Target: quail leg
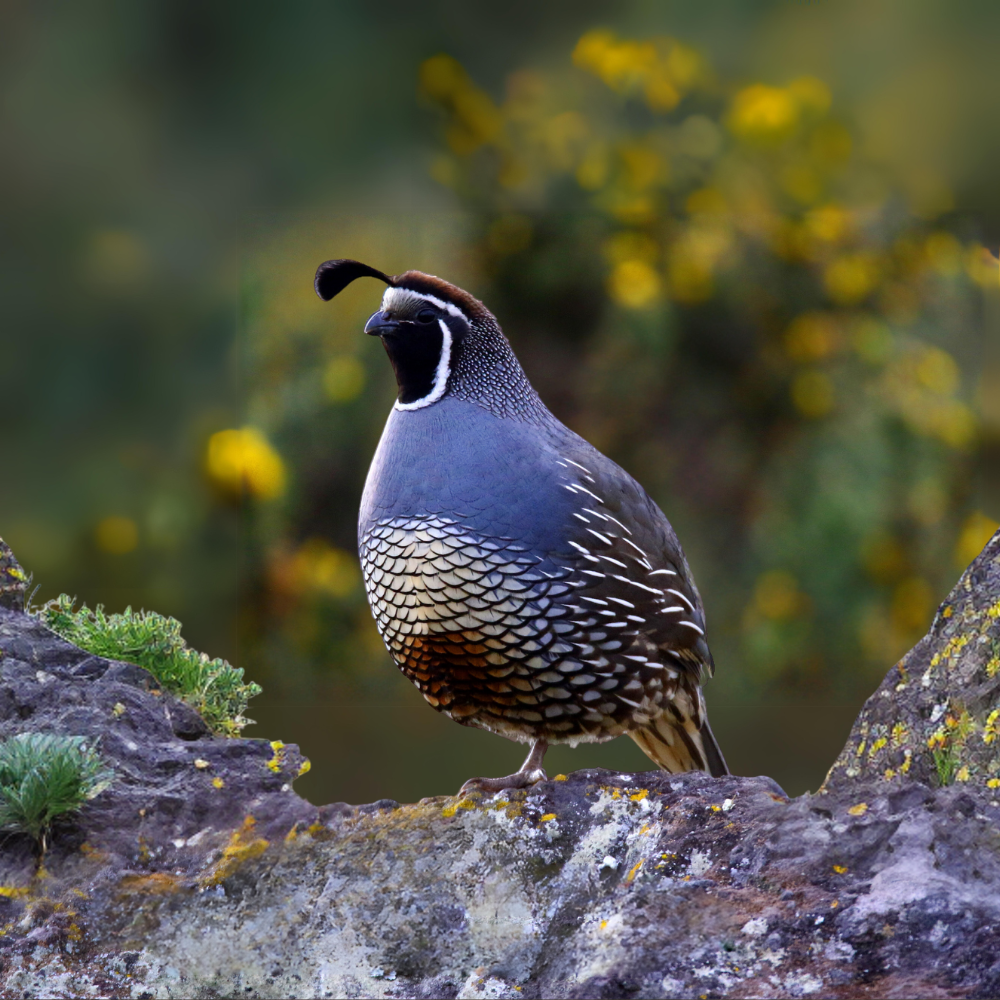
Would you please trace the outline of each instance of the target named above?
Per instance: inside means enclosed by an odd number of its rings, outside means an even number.
[[[515,773],[504,777],[494,778],[477,777],[467,780],[461,788],[459,794],[476,791],[492,793],[506,789],[523,788],[548,778],[542,766],[544,756],[548,747],[546,740],[538,739],[533,744],[530,752],[519,770]]]

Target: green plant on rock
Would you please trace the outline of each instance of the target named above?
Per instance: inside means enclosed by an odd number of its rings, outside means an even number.
[[[27,834],[38,842],[44,853],[47,833],[54,820],[76,812],[110,784],[114,776],[113,771],[105,766],[96,750],[83,737],[36,733],[20,734],[0,743],[0,830]]]
[[[242,670],[219,658],[213,659],[188,647],[181,635],[181,624],[174,619],[146,611],[133,612],[129,606],[124,613],[106,615],[101,604],[91,611],[85,604],[76,610],[75,599],[64,594],[41,607],[37,615],[54,631],[83,649],[106,658],[134,663],[148,670],[166,691],[191,705],[215,734],[236,735],[251,721],[244,714],[249,700],[262,692],[258,684],[244,681]]]

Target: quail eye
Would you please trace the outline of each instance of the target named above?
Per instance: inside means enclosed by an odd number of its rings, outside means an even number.
[[[424,324],[434,323],[437,317],[435,311],[426,308],[421,310],[417,313],[416,318],[417,322]]]

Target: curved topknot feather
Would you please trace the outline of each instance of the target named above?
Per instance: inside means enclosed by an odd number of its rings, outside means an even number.
[[[379,270],[353,259],[333,259],[320,264],[316,272],[314,284],[317,295],[325,301],[329,301],[357,278],[366,276],[375,277],[389,285],[394,285],[393,279]]]

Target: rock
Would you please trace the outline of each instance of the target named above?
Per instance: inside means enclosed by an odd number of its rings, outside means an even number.
[[[856,720],[847,744],[828,774],[827,788],[846,781],[877,781],[901,774],[925,783],[991,784],[1000,788],[1000,531],[964,574],[937,612],[929,632],[887,675]]]
[[[2,856],[0,992],[10,996],[287,997],[980,997],[1000,995],[1000,792],[992,786],[997,742],[986,738],[998,701],[993,663],[1000,635],[1000,534],[950,594],[927,638],[894,669],[864,711],[821,792],[791,800],[769,779],[583,770],[510,793],[314,808],[289,789],[302,761],[295,748],[251,740],[209,738],[138,668],[102,660],[67,645],[23,613],[0,610],[0,736],[35,727],[97,737],[120,779],[54,836],[44,877],[34,876],[31,846],[10,838]],[[949,742],[934,739],[942,722]]]
[[[23,610],[25,602],[25,596],[28,579],[21,568],[9,546],[0,537],[0,608]]]

